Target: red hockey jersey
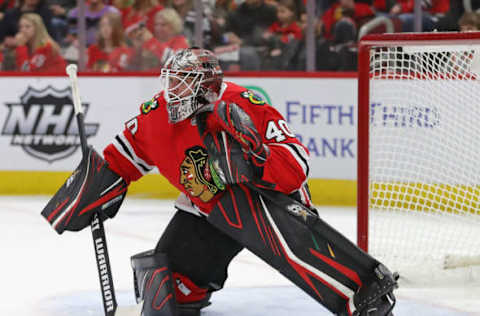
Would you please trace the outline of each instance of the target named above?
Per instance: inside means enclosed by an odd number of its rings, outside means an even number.
[[[324,34],[327,39],[333,39],[333,31],[335,24],[341,19],[345,17],[343,9],[339,2],[337,2],[332,4],[330,8],[324,13],[322,17],[322,21],[324,26]],[[359,23],[370,17],[373,17],[375,14],[370,5],[363,3],[355,3],[353,17],[349,17],[354,21],[357,28]]]
[[[46,72],[60,72],[64,73],[66,65],[65,61],[61,55],[53,48],[52,44],[47,42],[44,46],[42,46],[37,49],[31,54],[29,54],[28,47],[24,45],[25,46],[18,46],[16,49],[16,61],[17,67],[19,71]]]
[[[430,0],[430,6],[422,6],[423,10],[427,11],[433,14],[442,13],[447,13],[450,8],[450,0]],[[402,13],[414,12],[414,8],[415,0],[397,0],[396,3],[400,4],[402,9]],[[387,0],[374,0],[373,5],[377,10],[385,12],[387,7]]]
[[[277,21],[271,25],[268,29],[269,32],[278,35],[280,35],[280,38],[283,43],[289,43],[292,39],[300,40],[303,38],[303,34],[302,30],[299,26],[295,21],[286,26],[281,26],[279,22]]]
[[[88,56],[87,69],[92,71],[111,72],[118,72],[127,70],[128,65],[133,54],[133,49],[126,46],[116,47],[112,52],[108,53],[100,48],[98,45],[94,44],[87,49]]]
[[[210,176],[207,160],[208,154],[200,138],[194,117],[175,124],[169,124],[165,101],[162,91],[151,100],[142,104],[140,108],[140,114],[125,124],[125,130],[114,139],[104,150],[104,155],[111,168],[128,182],[137,180],[156,166],[162,175],[166,177],[171,184],[185,194],[180,196],[185,201],[187,196],[193,204],[189,205],[196,210],[208,214],[223,192],[216,187]],[[310,205],[308,194],[304,187],[309,170],[308,161],[308,151],[288,128],[285,120],[279,112],[247,89],[230,82],[223,82],[219,99],[229,103],[234,102],[250,115],[258,131],[263,137],[264,143],[268,145],[271,153],[264,168],[263,180],[276,184],[275,190],[290,194],[297,191],[305,204]]]

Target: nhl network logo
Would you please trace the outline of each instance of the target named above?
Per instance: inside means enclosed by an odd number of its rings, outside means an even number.
[[[4,104],[10,109],[3,127],[1,135],[7,136],[11,136],[11,146],[21,146],[25,152],[32,156],[45,161],[51,162],[65,158],[73,154],[80,145],[80,141],[71,94],[71,89],[68,87],[62,90],[58,90],[49,85],[44,90],[38,90],[29,86],[26,91],[20,98],[20,103],[8,103]],[[89,123],[85,125],[86,137],[95,136],[99,127],[99,123]],[[89,104],[83,102],[84,112],[86,116]]]

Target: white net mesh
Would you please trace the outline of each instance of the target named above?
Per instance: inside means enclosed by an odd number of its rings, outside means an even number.
[[[442,46],[372,47],[370,54],[370,101],[371,105],[369,134],[370,139],[369,158],[369,252],[408,279],[422,282],[449,281],[459,278],[458,270],[444,270],[446,258],[476,258],[480,253],[480,76],[479,70],[480,47],[460,45]],[[461,268],[465,271],[461,281],[471,278],[474,271],[469,268]],[[477,261],[469,259],[471,264]]]

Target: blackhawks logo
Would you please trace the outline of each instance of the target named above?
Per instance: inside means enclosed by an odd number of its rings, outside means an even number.
[[[184,151],[186,156],[180,166],[180,182],[188,193],[193,197],[197,197],[204,202],[210,201],[221,189],[215,184],[208,160],[208,154],[204,148],[199,146],[195,146]]]
[[[21,97],[19,102],[9,103],[4,104],[10,109],[4,123],[1,135],[11,137],[11,146],[19,146],[28,154],[39,159],[51,162],[65,158],[73,154],[80,145],[80,141],[78,129],[75,117],[70,87],[60,90],[48,85],[45,89],[41,90],[29,87]],[[99,123],[85,123],[86,137],[97,135]],[[89,104],[83,102],[84,113],[86,116]]]

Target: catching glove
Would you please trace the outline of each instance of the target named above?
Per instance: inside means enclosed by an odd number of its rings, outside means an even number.
[[[262,142],[262,138],[259,134],[251,118],[241,107],[234,103],[227,103],[223,101],[219,101],[215,106],[213,111],[216,120],[222,128],[224,130],[234,138],[242,147],[243,151],[247,154],[249,159],[258,167],[263,167],[267,160],[270,153],[268,147]]]
[[[214,105],[209,105],[204,107],[196,116],[198,129],[201,137],[206,147],[209,154],[209,160],[213,178],[220,178],[223,184],[232,184],[246,182],[250,182],[267,187],[275,186],[261,180],[263,173],[263,168],[269,156],[269,149],[263,142],[248,114],[237,105],[233,103],[227,105],[223,100]]]

